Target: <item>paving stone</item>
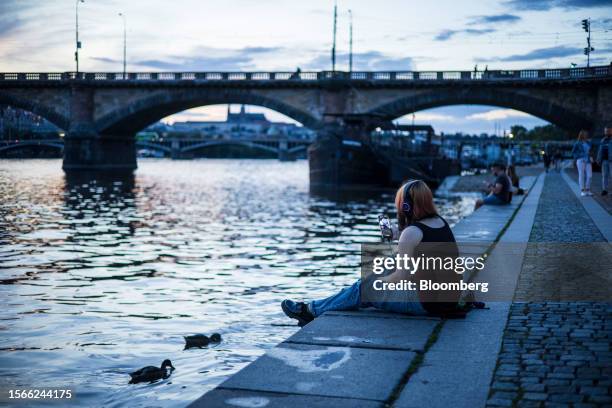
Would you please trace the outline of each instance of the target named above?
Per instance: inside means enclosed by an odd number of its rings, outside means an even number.
[[[496,398],[496,397],[488,400],[486,406],[489,407],[512,407],[512,399],[508,399]]]
[[[522,395],[522,398],[529,400],[544,401],[548,398],[548,395],[545,393],[543,393],[527,392]]]
[[[535,383],[526,383],[521,386],[522,390],[525,392],[544,392],[546,388],[547,387],[543,384]]]
[[[286,393],[297,393],[301,394],[377,400],[383,401],[389,398],[393,389],[407,370],[416,354],[414,352],[342,347],[330,347],[282,343],[222,383],[221,387],[225,388]]]
[[[519,387],[517,384],[510,382],[494,382],[491,386],[492,390],[497,391],[515,391],[519,389]]]
[[[364,347],[371,348],[401,349],[408,350],[424,350],[427,340],[438,322],[434,320],[422,319],[397,319],[391,322],[387,319],[382,319],[375,317],[360,317],[357,325],[352,319],[348,319],[344,316],[332,315],[328,316],[324,315],[306,326],[285,341],[293,343]]]
[[[259,408],[257,407],[276,408],[325,408],[334,407],[355,408],[381,408],[384,406],[382,402],[345,398],[339,398],[315,396],[275,393],[217,388],[203,396],[189,405],[189,408],[196,408],[225,407],[229,408],[246,407]]]

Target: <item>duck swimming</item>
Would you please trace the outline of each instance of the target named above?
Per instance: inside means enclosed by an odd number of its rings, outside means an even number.
[[[206,335],[200,334],[195,334],[197,335],[185,336],[184,337],[186,343],[184,348],[187,349],[197,347],[199,348],[207,346],[209,344],[210,340]]]
[[[142,382],[153,382],[160,379],[165,379],[169,377],[174,369],[170,360],[168,358],[162,362],[161,367],[147,366],[130,374],[131,378],[129,384],[134,384]]]

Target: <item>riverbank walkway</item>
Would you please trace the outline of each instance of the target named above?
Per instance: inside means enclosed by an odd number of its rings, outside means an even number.
[[[526,303],[505,301],[488,303],[489,309],[472,311],[466,319],[446,320],[429,317],[413,317],[370,310],[354,312],[329,312],[318,318],[193,403],[191,407],[410,407],[567,406],[565,401],[578,402],[591,406],[609,404],[610,384],[604,378],[610,378],[610,304]],[[574,236],[573,222],[585,223],[578,231],[582,243],[606,239],[599,228],[607,228],[608,223],[595,208],[589,212],[573,193],[569,176],[542,174],[537,177],[524,177],[521,184],[528,189],[528,195],[516,198],[508,207],[483,207],[464,219],[453,228],[458,241],[469,244],[469,251],[488,254],[486,266],[474,279],[485,282],[503,263],[503,283],[520,291],[541,276],[538,258],[525,243],[563,235]],[[514,243],[511,258],[495,243]],[[555,270],[559,266],[552,261],[540,268]],[[550,217],[559,218],[560,224],[550,221]],[[578,212],[583,218],[575,219]]]

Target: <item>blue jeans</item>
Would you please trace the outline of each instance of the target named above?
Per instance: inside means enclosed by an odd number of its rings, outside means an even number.
[[[315,300],[310,303],[310,307],[311,311],[316,318],[327,311],[337,311],[356,310],[360,308],[373,307],[390,312],[417,315],[425,315],[426,313],[419,301],[395,302],[361,302],[361,280],[357,280],[354,284],[325,299]]]
[[[503,205],[510,204],[500,199],[498,196],[492,194],[487,196],[483,199],[483,203],[487,205]]]
[[[612,167],[612,162],[609,160],[603,160],[601,165],[602,177],[602,188],[603,192],[608,190],[610,175],[611,177]]]

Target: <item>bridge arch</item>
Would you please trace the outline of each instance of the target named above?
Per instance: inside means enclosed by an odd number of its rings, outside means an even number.
[[[377,106],[367,113],[391,120],[415,112],[433,108],[451,105],[487,105],[518,110],[545,120],[569,131],[577,131],[581,129],[590,129],[593,125],[590,121],[581,115],[549,101],[515,92],[511,92],[499,90],[466,88],[467,89],[459,89],[432,91],[410,96],[401,97],[391,102]]]
[[[11,151],[18,150],[26,148],[51,148],[56,149],[60,152],[63,151],[64,147],[63,143],[59,143],[50,141],[45,141],[27,140],[17,143],[13,143],[4,145],[0,145],[0,156],[3,156],[6,152]]]
[[[251,91],[228,89],[222,89],[216,90],[204,89],[198,90],[182,91],[178,93],[165,92],[160,94],[156,94],[134,102],[130,102],[127,106],[118,106],[115,110],[96,121],[95,125],[97,130],[102,134],[132,134],[161,119],[170,115],[189,109],[202,106],[224,104],[240,104],[262,106],[283,114],[299,122],[308,128],[315,129],[322,125],[316,117],[309,113],[294,107],[280,100],[261,95]]]
[[[65,131],[69,128],[70,119],[52,109],[38,103],[34,100],[24,99],[0,91],[0,106],[5,105],[27,111],[39,116]]]
[[[263,151],[271,153],[278,154],[278,149],[273,147],[247,141],[234,140],[221,140],[217,141],[207,141],[191,145],[183,148],[180,152],[188,152],[212,147],[217,146],[241,146]]]

